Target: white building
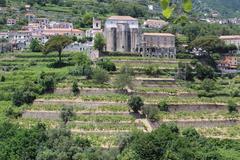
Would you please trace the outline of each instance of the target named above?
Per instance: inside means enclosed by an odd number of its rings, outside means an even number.
[[[220,36],[220,39],[224,41],[227,45],[232,45],[230,44],[235,45],[239,48],[237,49],[240,49],[240,35],[228,35],[226,36]]]

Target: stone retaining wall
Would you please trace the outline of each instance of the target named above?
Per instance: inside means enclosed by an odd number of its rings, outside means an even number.
[[[80,92],[79,95],[96,95],[111,94],[116,94],[114,93],[122,94],[126,94],[128,93],[127,90],[123,90],[111,89],[112,88],[107,89],[101,88],[103,89],[95,88],[80,88]],[[72,94],[72,92],[71,88],[59,88],[55,89],[54,93],[62,95],[71,94]]]
[[[232,126],[240,124],[240,121],[238,120],[188,120],[184,121],[168,121],[162,122],[164,121],[159,122],[159,126],[160,124],[169,123],[175,123],[177,126],[182,127],[195,127],[204,128],[219,127]]]
[[[228,111],[228,109],[227,105],[221,104],[171,104],[167,107],[169,108],[169,112],[178,112],[185,111],[189,112],[206,111],[219,111],[223,110],[224,111]],[[146,104],[146,106],[150,107],[157,106],[157,104]],[[240,111],[240,106],[238,106],[238,110]]]
[[[71,106],[79,105],[84,107],[95,108],[93,107],[106,106],[123,106],[127,105],[126,103],[114,102],[100,102],[94,101],[96,102],[91,101],[87,101],[83,102],[84,101],[70,100],[47,100],[39,99],[34,101],[34,104],[39,105],[45,105],[49,104],[56,105],[73,105]]]

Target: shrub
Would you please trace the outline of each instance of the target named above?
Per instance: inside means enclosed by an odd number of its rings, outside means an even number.
[[[67,122],[71,120],[74,116],[75,115],[73,111],[73,107],[68,107],[64,106],[61,111],[61,112],[60,116],[65,125],[67,124]]]
[[[158,66],[150,65],[146,67],[145,70],[145,74],[147,75],[154,76],[163,75],[164,73],[160,70]]]
[[[144,103],[141,97],[137,96],[133,96],[128,100],[128,104],[131,109],[136,113],[138,113],[138,111],[140,111],[144,104]]]
[[[78,95],[80,91],[78,87],[78,82],[76,81],[74,81],[72,85],[72,91],[74,95],[74,96]]]
[[[90,59],[87,54],[88,53],[82,52],[80,52],[76,54],[75,55],[73,59],[73,62],[79,66],[90,66],[92,63]]]
[[[38,82],[41,87],[42,87],[42,93],[49,93],[54,92],[55,86],[55,80],[53,76],[51,75],[46,74],[43,72],[42,72],[39,78]]]
[[[6,79],[5,76],[2,75],[0,79],[0,82],[5,82]]]
[[[234,97],[238,97],[240,94],[240,90],[237,88],[232,88],[234,89],[230,90],[230,96]]]
[[[9,108],[5,111],[5,115],[8,117],[12,118],[16,118],[15,119],[22,116],[22,113],[18,111],[13,111],[15,110],[11,107]]]
[[[190,138],[199,138],[200,136],[198,132],[197,132],[195,128],[186,128],[188,129],[184,129],[182,133],[185,137]]]
[[[58,61],[51,63],[47,65],[49,68],[60,68],[65,67],[70,65],[71,64],[67,63],[61,61]]]
[[[229,113],[238,112],[237,105],[236,103],[231,100],[228,102],[228,109]]]
[[[92,69],[90,65],[84,65],[80,66],[75,66],[75,68],[69,71],[69,74],[73,76],[86,76],[87,79],[90,79],[91,78],[93,73],[92,70]]]
[[[18,89],[14,92],[12,97],[12,101],[15,106],[20,106],[24,104],[29,104],[34,103],[32,102],[36,99],[36,95],[32,90],[31,92],[28,88],[27,90],[21,88],[19,89]]]
[[[113,62],[108,59],[101,59],[101,60],[97,62],[97,65],[103,69],[107,70],[108,71],[116,71],[117,70],[116,66]]]
[[[30,47],[31,51],[34,52],[41,52],[43,48],[43,46],[37,39],[33,39],[31,42]]]
[[[142,108],[143,112],[147,117],[148,118],[152,121],[157,121],[158,119],[159,108],[155,106],[151,106],[153,107],[144,107]]]
[[[216,88],[215,85],[215,81],[214,81],[210,79],[204,79],[204,81],[203,81],[201,86],[203,90],[205,90],[207,92],[214,90]]]
[[[132,83],[132,76],[128,74],[118,74],[116,77],[115,81],[114,82],[115,86],[120,89],[122,89],[126,87],[131,87]]]
[[[159,110],[164,112],[168,112],[169,111],[168,104],[167,105],[166,101],[161,101],[158,105]]]
[[[134,75],[134,71],[130,66],[126,65],[125,65],[123,66],[122,66],[120,70],[120,74],[123,74]]]
[[[99,67],[95,68],[93,72],[93,76],[92,77],[95,82],[98,83],[102,84],[109,81],[109,76],[106,70],[105,70],[101,68],[97,68]]]

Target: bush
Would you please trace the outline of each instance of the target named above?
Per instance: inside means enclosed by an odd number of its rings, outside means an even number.
[[[87,79],[90,79],[91,78],[93,73],[92,70],[92,69],[90,65],[84,65],[80,66],[75,66],[75,68],[69,71],[69,74],[73,76],[86,76]]]
[[[78,95],[80,91],[78,87],[78,82],[76,81],[74,81],[72,85],[72,91],[75,97],[76,96]]]
[[[80,52],[76,54],[75,55],[73,59],[73,61],[76,65],[81,66],[90,66],[92,63],[90,59],[86,53],[84,52]]]
[[[144,107],[142,108],[143,112],[147,117],[148,118],[152,121],[157,121],[158,119],[159,108],[155,106],[151,106],[153,107]]]
[[[234,89],[230,90],[230,96],[234,97],[238,97],[240,94],[240,90],[237,88],[232,88]]]
[[[115,82],[114,80],[114,84],[117,88],[121,89],[124,89],[126,87],[131,87],[132,85],[132,76],[128,74],[118,74],[116,77]]]
[[[98,68],[95,68],[93,72],[93,76],[92,77],[95,82],[98,83],[102,84],[109,81],[109,76],[106,70],[102,69],[97,67]]]
[[[209,92],[215,89],[216,88],[215,85],[215,81],[214,81],[210,79],[204,79],[204,81],[203,81],[201,86],[203,87],[201,88],[207,92]]]
[[[22,116],[22,113],[18,111],[13,111],[15,110],[11,107],[9,108],[5,111],[5,113],[6,117],[15,118],[16,119]]]
[[[28,88],[27,90],[21,88],[19,89],[18,89],[14,92],[12,97],[12,101],[15,106],[20,106],[24,104],[29,104],[34,103],[32,102],[36,99],[36,95],[32,90],[31,92]]]
[[[228,102],[228,109],[229,113],[239,112],[238,111],[237,107],[238,107],[236,103],[231,100]]]
[[[55,80],[53,76],[51,75],[46,74],[43,72],[42,72],[38,80],[39,85],[42,87],[42,93],[50,93],[54,92],[55,86]]]
[[[127,74],[132,76],[133,74],[134,76],[134,71],[130,66],[126,65],[125,65],[123,66],[122,66],[120,70],[120,74]]]
[[[31,42],[30,47],[31,51],[34,52],[41,52],[43,48],[43,46],[37,39],[33,39]]]
[[[182,133],[185,137],[190,138],[199,138],[200,136],[198,132],[197,132],[195,128],[188,128],[184,130],[183,131]]]
[[[97,62],[97,65],[103,69],[107,70],[108,71],[116,71],[117,70],[116,66],[113,62],[108,59],[101,59],[101,60]]]
[[[146,67],[145,70],[145,74],[150,76],[154,76],[163,75],[164,74],[162,70],[161,72],[161,68],[160,70],[158,66],[150,65]]]
[[[0,79],[0,82],[5,82],[6,79],[5,76],[2,75]]]
[[[159,110],[164,112],[168,112],[169,111],[168,104],[164,101],[163,101],[159,103],[158,106]]]
[[[74,116],[75,115],[73,111],[73,107],[68,107],[64,106],[61,111],[61,112],[60,116],[65,125],[67,124],[67,122],[71,120]]]
[[[131,109],[136,113],[139,113],[137,112],[141,110],[141,109],[144,105],[144,103],[141,97],[137,96],[133,96],[128,100],[128,104]]]

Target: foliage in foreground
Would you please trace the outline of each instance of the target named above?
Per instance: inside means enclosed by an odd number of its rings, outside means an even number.
[[[239,155],[238,152],[240,148],[240,142],[236,141],[229,140],[225,140],[209,139],[201,137],[196,131],[196,130],[191,128],[183,131],[182,136],[178,129],[175,125],[163,125],[156,130],[151,133],[146,133],[138,134],[140,133],[134,135],[125,142],[122,147],[125,148],[121,154],[118,160],[160,160],[196,160],[225,160],[229,158],[233,154],[237,155],[230,158],[233,160],[237,160]],[[232,149],[225,149],[230,148]]]

